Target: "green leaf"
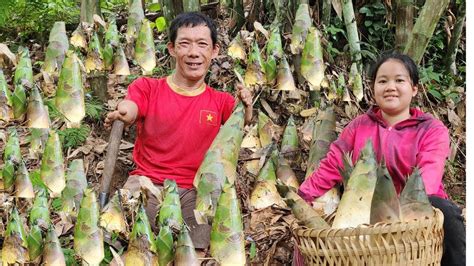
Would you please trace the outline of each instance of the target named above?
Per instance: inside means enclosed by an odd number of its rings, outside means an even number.
[[[373,16],[373,14],[371,10],[367,7],[363,6],[365,7],[363,7],[358,11],[361,13],[366,15],[367,16]]]
[[[428,92],[437,99],[441,101],[442,99],[443,101],[443,97],[441,93],[435,89],[434,88],[430,88],[429,87]]]
[[[157,29],[159,32],[163,32],[166,28],[167,26],[166,19],[163,17],[158,17],[155,22]]]
[[[156,12],[161,10],[161,5],[158,3],[152,3],[152,4],[148,6],[148,10],[151,12]]]
[[[250,247],[250,259],[253,259],[256,255],[256,245],[254,241],[252,241]]]

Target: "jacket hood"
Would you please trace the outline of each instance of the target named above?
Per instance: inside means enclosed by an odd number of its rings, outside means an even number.
[[[411,117],[398,123],[393,126],[393,128],[397,129],[401,129],[407,127],[416,126],[421,123],[427,121],[432,120],[434,119],[432,115],[425,113],[422,111],[416,108],[410,108],[410,113]],[[367,114],[370,118],[384,127],[389,127],[389,126],[385,120],[383,119],[381,109],[377,106],[372,106],[367,112]]]

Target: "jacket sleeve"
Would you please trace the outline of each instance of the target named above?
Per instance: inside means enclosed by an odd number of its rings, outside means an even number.
[[[436,122],[440,123],[430,127],[420,143],[420,149],[417,155],[417,165],[420,169],[421,174],[423,179],[427,195],[433,195],[445,198],[447,197],[442,184],[442,179],[444,172],[445,162],[450,153],[450,143],[448,129],[439,121]]]
[[[349,152],[353,150],[355,134],[354,120],[343,130],[337,140],[332,143],[326,156],[320,163],[319,168],[314,171],[301,185],[298,191],[299,195],[308,202],[312,201],[316,198],[321,196],[337,184],[341,182],[342,178],[338,169],[343,167],[343,162],[342,160],[344,152]]]

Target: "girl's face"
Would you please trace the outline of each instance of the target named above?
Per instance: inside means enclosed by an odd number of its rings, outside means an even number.
[[[401,61],[394,59],[389,59],[381,65],[377,71],[373,87],[374,87],[375,101],[385,115],[394,116],[405,116],[409,117],[409,110],[412,97],[416,95],[418,90],[411,80],[410,75],[407,69]]]

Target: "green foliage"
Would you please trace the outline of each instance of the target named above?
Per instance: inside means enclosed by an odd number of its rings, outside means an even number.
[[[91,130],[89,126],[83,124],[78,128],[68,128],[61,130],[57,131],[60,138],[62,145],[63,149],[66,150],[70,148],[74,149],[85,143],[86,140],[89,135]]]
[[[51,209],[56,212],[60,212],[62,208],[63,202],[62,198],[60,197],[56,198],[54,198],[51,203]]]
[[[64,118],[64,116],[60,113],[55,104],[55,99],[53,98],[45,98],[44,101],[44,103],[48,108],[49,115],[51,120],[54,120],[58,118]]]
[[[96,98],[91,96],[92,95],[87,94],[86,96],[87,98],[85,102],[85,106],[86,116],[94,120],[100,120],[102,115],[104,112],[104,108],[102,103]]]
[[[67,24],[77,22],[80,14],[79,1],[63,0],[2,0],[0,11],[0,39],[11,38],[18,38],[25,40],[32,38],[37,38],[43,42],[47,41],[51,27],[57,21],[65,21]]]
[[[165,18],[161,16],[162,17],[158,17],[155,22],[156,27],[159,32],[162,32],[166,30],[167,29],[167,25],[166,20]]]
[[[76,266],[81,265],[76,261],[75,256],[75,252],[73,249],[69,248],[63,248],[62,250],[65,257],[66,263],[67,266]]]
[[[100,264],[101,265],[109,265],[114,258],[112,253],[110,249],[110,245],[108,243],[104,243],[104,258]]]
[[[340,44],[346,43],[346,39],[345,28],[343,21],[336,16],[331,19],[331,24],[325,27],[323,31],[328,41],[327,45],[326,50],[332,57],[342,54],[341,50],[345,47]]]
[[[436,102],[443,102],[449,99],[453,101],[457,105],[461,100],[461,92],[456,88],[450,85],[455,83],[452,78],[449,74],[445,74],[435,71],[433,65],[431,65],[427,67],[420,67],[420,83],[425,85],[427,92],[434,98]]]
[[[368,58],[370,61],[375,60],[380,51],[386,51],[394,48],[395,40],[395,31],[393,25],[389,24],[386,20],[387,11],[384,5],[381,1],[376,1],[365,5],[359,9],[359,13],[366,15],[363,21],[363,25],[359,25],[364,29],[362,35],[361,42],[362,54],[363,58]]]
[[[114,14],[118,13],[116,12],[127,10],[128,6],[128,0],[99,0],[100,6],[103,13]]]

